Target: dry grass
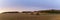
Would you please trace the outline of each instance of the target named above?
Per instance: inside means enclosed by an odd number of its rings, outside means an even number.
[[[17,13],[11,14],[13,13],[9,14],[10,13],[6,14],[0,14],[0,20],[60,20],[60,17],[58,16],[45,16],[37,15],[33,15],[25,14]],[[56,19],[57,18],[59,19]]]

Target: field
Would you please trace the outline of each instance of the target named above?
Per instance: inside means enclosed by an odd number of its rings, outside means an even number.
[[[32,15],[28,14],[16,13],[7,13],[5,14],[0,14],[0,20],[60,20],[60,14],[50,15],[47,14],[43,15]]]

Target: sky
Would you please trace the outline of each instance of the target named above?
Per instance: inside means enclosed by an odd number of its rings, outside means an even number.
[[[30,11],[41,10],[54,9],[55,9],[59,10],[60,8],[60,0],[0,0],[0,12],[9,11]]]

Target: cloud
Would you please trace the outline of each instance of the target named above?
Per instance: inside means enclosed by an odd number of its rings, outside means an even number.
[[[51,8],[56,9],[60,9],[59,6],[60,8],[60,2],[59,4],[60,0],[3,0],[2,3],[3,3],[1,7],[0,8],[3,6],[4,8],[4,6],[9,8],[13,7],[11,8],[16,8],[23,7],[20,9],[30,10],[28,9],[34,10],[38,9],[36,10],[41,9],[51,9],[49,8],[53,9]]]

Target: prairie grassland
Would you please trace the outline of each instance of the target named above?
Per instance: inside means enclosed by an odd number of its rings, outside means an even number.
[[[60,16],[56,15],[54,16],[50,16],[46,14],[47,15],[32,15],[28,14],[16,13],[12,14],[14,13],[8,13],[6,14],[0,14],[0,20],[60,20]]]

